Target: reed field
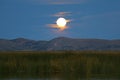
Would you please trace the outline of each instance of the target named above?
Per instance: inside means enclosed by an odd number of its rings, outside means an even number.
[[[10,77],[27,76],[36,76],[41,77],[39,76],[53,75],[62,74],[73,75],[83,77],[109,77],[120,78],[120,51],[20,51],[8,52],[4,51],[6,52],[0,52],[0,78],[6,77]]]

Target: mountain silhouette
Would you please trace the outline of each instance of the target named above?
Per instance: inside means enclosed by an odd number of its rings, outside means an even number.
[[[63,37],[59,37],[48,41],[39,41],[31,40],[23,38],[19,38],[10,40],[6,39],[0,39],[0,51],[40,51],[44,50],[42,51],[57,50],[120,50],[120,40],[113,40],[97,39],[78,39]]]

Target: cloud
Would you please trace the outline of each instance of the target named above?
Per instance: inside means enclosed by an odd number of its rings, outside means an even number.
[[[10,1],[8,2],[21,3],[26,3],[24,4],[28,3],[26,4],[39,5],[69,5],[78,4],[82,4],[90,2],[92,0],[5,0],[6,2]]]
[[[57,28],[59,27],[55,24],[48,24],[46,25],[52,28]]]
[[[71,14],[71,12],[59,12],[57,13],[52,15],[52,16],[57,17],[61,17],[70,16]]]
[[[52,4],[78,4],[83,3],[87,0],[55,0],[50,3]]]
[[[52,4],[56,5],[63,4],[79,4],[84,3],[90,0],[21,0],[24,1],[40,4]]]
[[[59,25],[56,24],[47,24],[47,26],[53,29],[59,29],[59,31],[63,31],[69,27],[67,26],[65,26],[61,28],[57,26]]]

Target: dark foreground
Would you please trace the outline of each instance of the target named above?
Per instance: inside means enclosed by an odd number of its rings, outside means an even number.
[[[58,51],[38,52],[34,52],[22,51],[20,52],[0,52],[0,77],[1,79],[6,78],[30,78],[40,78],[59,77],[65,77],[69,76],[70,79],[68,80],[74,80],[70,77],[73,76],[81,78],[107,78],[120,79],[120,51]]]

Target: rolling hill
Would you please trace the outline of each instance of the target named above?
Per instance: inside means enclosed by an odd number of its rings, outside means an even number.
[[[21,38],[14,39],[10,40],[4,39],[0,39],[0,51],[43,51],[41,50],[45,51],[44,50],[50,51],[48,50],[120,50],[120,40],[113,40],[97,39],[76,39],[64,37],[59,37],[48,41],[38,41],[32,40]]]

